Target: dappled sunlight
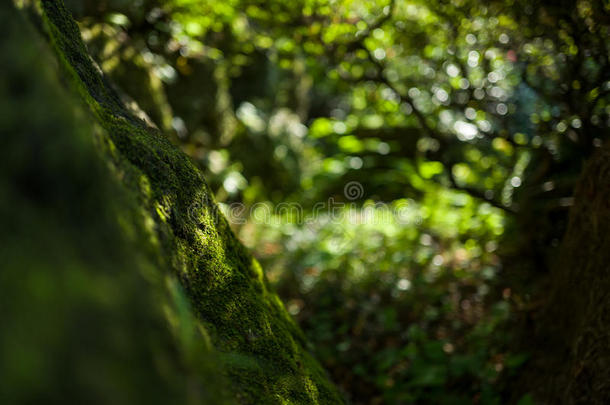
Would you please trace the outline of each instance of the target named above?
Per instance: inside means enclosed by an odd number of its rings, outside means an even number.
[[[7,254],[9,309],[31,306],[31,319],[8,314],[9,333],[0,335],[0,352],[10,356],[0,373],[20,400],[35,402],[48,390],[50,399],[76,388],[66,401],[79,403],[86,393],[112,403],[154,402],[274,404],[472,404],[603,403],[608,393],[604,353],[606,301],[607,233],[607,151],[610,123],[610,7],[605,1],[441,0],[205,0],[14,0],[36,30],[0,40],[9,71],[0,88],[0,130],[7,131],[6,177],[1,177],[3,218],[12,227],[0,251]],[[18,12],[4,4],[0,17],[14,33],[18,27],[3,11]],[[37,65],[31,37],[45,50]],[[40,317],[41,334],[27,334]],[[69,374],[64,385],[55,380],[63,369]],[[30,396],[24,387],[43,387]]]

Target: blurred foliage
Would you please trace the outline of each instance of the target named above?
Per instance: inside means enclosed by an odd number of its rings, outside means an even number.
[[[605,1],[474,1],[246,0],[107,0],[70,2],[92,54],[125,95],[134,99],[159,127],[206,171],[219,202],[244,204],[298,202],[309,213],[320,202],[334,201],[354,204],[345,213],[384,215],[374,204],[408,202],[410,219],[371,221],[344,216],[339,222],[323,215],[310,224],[280,214],[261,222],[251,218],[235,229],[265,265],[272,280],[309,337],[323,363],[354,403],[501,403],[506,396],[496,384],[500,376],[510,379],[527,357],[507,349],[512,322],[532,316],[565,225],[573,187],[584,160],[608,139],[610,119],[609,3]],[[362,185],[363,193],[353,201],[344,194],[344,186],[353,180]]]
[[[333,377],[351,396],[353,403],[470,403],[479,396],[484,403],[498,403],[498,397],[491,387],[504,367],[513,369],[520,356],[498,350],[505,343],[499,326],[509,315],[508,300],[495,300],[489,285],[498,272],[497,242],[503,228],[502,216],[496,211],[452,191],[436,190],[434,200],[408,201],[408,210],[399,218],[386,215],[391,208],[374,208],[371,201],[339,221],[322,221],[303,227],[295,226],[280,218],[274,218],[272,227],[259,223],[248,224],[241,233],[255,241],[271,280],[277,280],[280,295],[290,298],[286,303],[290,312],[295,315],[312,340],[321,359],[331,371]],[[440,214],[452,210],[452,215]],[[292,269],[288,274],[282,269]]]

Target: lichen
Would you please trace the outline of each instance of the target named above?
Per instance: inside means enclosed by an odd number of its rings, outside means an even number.
[[[136,211],[125,215],[137,216],[142,228],[130,232],[141,233],[142,249],[154,255],[160,274],[171,274],[178,278],[189,299],[190,306],[204,327],[217,352],[237,402],[258,404],[289,403],[342,403],[341,398],[321,367],[305,348],[306,342],[301,332],[290,317],[276,294],[271,291],[258,264],[236,238],[217,206],[201,173],[193,163],[158,131],[139,119],[126,107],[90,57],[82,41],[78,27],[60,0],[42,0],[40,9],[46,32],[62,66],[74,87],[84,100],[101,128],[98,145],[112,171],[132,197]]]

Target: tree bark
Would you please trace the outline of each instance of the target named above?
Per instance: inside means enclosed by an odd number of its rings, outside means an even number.
[[[2,174],[5,201],[0,214],[22,234],[30,219],[18,215],[11,218],[10,211],[33,207],[28,217],[41,216],[52,219],[38,224],[44,237],[35,243],[40,250],[29,258],[1,249],[11,259],[6,282],[24,294],[35,294],[19,284],[17,272],[43,278],[56,287],[43,287],[52,296],[78,294],[95,296],[98,288],[109,302],[78,310],[79,300],[70,301],[53,315],[61,322],[56,331],[49,324],[38,333],[57,336],[47,349],[72,358],[67,363],[35,352],[38,342],[26,343],[23,349],[32,351],[33,360],[45,363],[45,373],[56,373],[65,366],[66,387],[25,393],[24,387],[43,381],[57,381],[51,376],[36,378],[39,369],[34,367],[14,384],[14,394],[25,402],[56,393],[57,398],[82,400],[86,396],[103,396],[92,402],[131,403],[148,398],[153,402],[194,403],[223,403],[269,404],[298,403],[342,403],[342,399],[317,361],[308,352],[305,338],[267,282],[261,268],[234,235],[219,210],[202,175],[189,158],[127,108],[86,51],[78,27],[60,0],[41,0],[32,7],[65,77],[81,102],[77,102],[56,87],[45,66],[51,61],[44,51],[35,56],[31,49],[35,36],[29,29],[22,29],[12,4],[0,5],[4,34],[1,41],[3,63],[19,66],[1,80],[7,92],[0,95],[18,106],[11,113],[11,121],[3,124],[10,140],[8,154],[23,154],[10,178]],[[94,334],[87,339],[101,338],[91,353],[79,341],[82,330],[72,332],[80,310],[91,322]],[[44,250],[55,232],[61,245],[56,252],[76,251],[74,262],[61,252],[56,266],[50,266],[50,254]],[[30,321],[11,317],[14,328],[34,328],[42,314],[36,313]],[[45,305],[35,302],[7,306],[16,311],[43,310]],[[4,332],[0,341],[0,353],[10,353],[15,343]],[[15,375],[19,365],[0,367],[0,375]],[[90,276],[92,283],[70,284],[70,279]],[[148,320],[134,323],[113,321],[124,316]],[[84,246],[80,236],[99,246],[99,250]],[[112,333],[122,336],[122,345],[113,346]],[[38,106],[30,113],[17,113],[31,104]],[[93,386],[83,380],[82,373],[88,374]],[[156,349],[144,350],[154,339]],[[31,113],[31,122],[17,122],[16,116],[25,121]],[[30,259],[38,263],[33,267],[26,265]],[[47,179],[47,185],[39,185],[40,178]],[[95,359],[105,366],[97,369]]]
[[[531,355],[531,360],[525,369],[518,385],[521,392],[528,391],[543,403],[572,404],[607,404],[610,399],[610,145],[596,153],[585,166],[575,193],[575,204],[572,208],[568,227],[552,274],[549,298],[541,315],[534,322],[532,330],[525,332]]]

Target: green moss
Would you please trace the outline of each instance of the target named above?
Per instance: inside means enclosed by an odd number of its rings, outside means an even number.
[[[198,318],[202,321],[213,345],[219,353],[236,399],[242,403],[268,404],[275,403],[342,403],[340,397],[322,369],[306,350],[303,335],[290,317],[277,296],[269,290],[260,267],[233,234],[226,220],[219,210],[201,173],[189,159],[158,132],[139,119],[127,108],[90,58],[83,43],[77,26],[60,1],[41,1],[42,18],[50,40],[64,69],[102,128],[98,142],[106,160],[131,197],[134,209],[126,223],[140,223],[142,228],[129,231],[140,235],[144,250],[155,256],[159,273],[178,277]],[[184,332],[185,339],[191,339],[194,333]]]
[[[152,190],[146,177],[117,164],[107,164],[122,159],[74,96],[57,85],[57,72],[52,71],[53,57],[45,45],[9,1],[0,4],[0,23],[6,34],[0,38],[0,64],[4,67],[0,82],[0,126],[3,142],[0,176],[0,239],[2,327],[0,331],[0,404],[63,403],[118,404],[151,403],[231,403],[223,396],[224,380],[218,377],[218,357],[199,320],[194,317],[182,287],[173,274],[160,272],[162,263],[157,260],[160,243],[147,207],[152,200]]]

